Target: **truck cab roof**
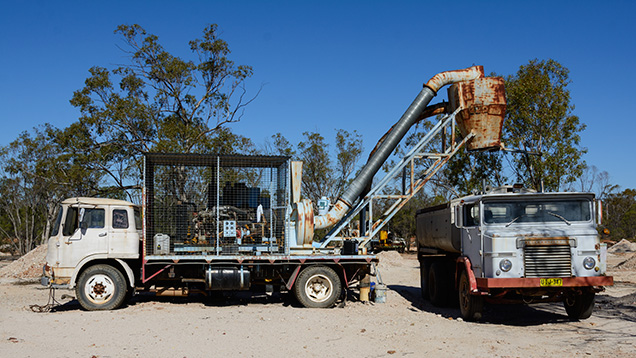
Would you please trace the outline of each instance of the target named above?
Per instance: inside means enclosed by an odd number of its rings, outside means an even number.
[[[133,206],[137,207],[138,205],[128,201],[116,199],[104,198],[82,197],[75,197],[73,198],[68,198],[63,201],[62,200],[62,204],[67,205],[77,204],[78,205],[84,204],[85,205],[112,205],[129,206]]]

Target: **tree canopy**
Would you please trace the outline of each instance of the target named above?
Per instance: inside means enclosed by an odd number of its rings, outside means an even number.
[[[275,151],[279,154],[292,156],[296,160],[303,161],[303,172],[302,195],[315,203],[323,196],[327,197],[334,201],[340,196],[350,181],[357,162],[361,155],[363,149],[361,136],[355,131],[336,130],[335,143],[335,153],[330,153],[328,143],[321,134],[314,132],[303,132],[304,139],[297,144],[296,149],[282,134],[278,133],[272,136]]]
[[[110,70],[102,67],[92,67],[84,87],[73,94],[71,104],[80,109],[82,116],[67,130],[73,138],[66,143],[70,149],[89,157],[86,162],[91,163],[111,180],[117,191],[138,187],[142,171],[142,152],[160,152],[193,153],[208,152],[229,153],[252,147],[250,140],[234,134],[224,125],[240,120],[244,109],[253,99],[246,97],[245,80],[252,75],[252,67],[236,64],[227,57],[230,53],[228,44],[218,36],[217,25],[209,25],[203,32],[203,37],[189,42],[189,47],[195,60],[184,59],[170,53],[160,44],[157,36],[148,33],[138,25],[120,25],[115,32],[123,38],[130,63]]]
[[[139,202],[143,165],[143,152],[214,153],[248,153],[256,150],[249,139],[233,133],[227,125],[241,119],[245,108],[255,97],[248,97],[244,81],[252,75],[252,67],[235,64],[229,57],[229,45],[219,37],[216,24],[206,27],[201,38],[188,42],[192,58],[182,58],[171,53],[161,45],[157,36],[147,33],[140,25],[120,25],[114,32],[123,39],[125,45],[122,49],[129,57],[129,63],[110,69],[98,66],[91,67],[83,88],[74,92],[70,103],[81,111],[81,118],[61,130],[47,123],[33,130],[33,134],[26,132],[0,151],[1,174],[0,183],[0,231],[5,238],[9,238],[16,252],[25,253],[48,237],[56,205],[67,196],[97,196],[121,198]]]
[[[570,82],[568,69],[553,59],[540,61],[535,59],[520,67],[516,74],[506,77],[507,112],[504,129],[504,139],[507,145],[537,154],[533,155],[526,153],[513,157],[511,167],[517,180],[536,190],[557,191],[566,189],[566,185],[575,181],[581,174],[586,165],[581,156],[588,150],[580,146],[580,134],[586,127],[572,111],[575,110],[567,87]]]
[[[617,241],[624,238],[633,240],[636,239],[636,189],[627,189],[619,193],[613,193],[609,194],[604,203],[604,224],[610,231],[610,237]]]

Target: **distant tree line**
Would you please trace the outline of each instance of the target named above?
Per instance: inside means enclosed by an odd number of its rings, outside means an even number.
[[[0,148],[0,239],[16,253],[24,254],[48,238],[56,208],[64,198],[78,196],[96,196],[124,199],[139,203],[144,152],[212,153],[231,154],[283,154],[304,162],[302,191],[304,196],[315,201],[324,195],[334,201],[341,194],[360,167],[359,160],[363,151],[362,138],[356,131],[336,130],[333,150],[320,132],[305,132],[301,141],[293,145],[282,133],[276,133],[264,148],[257,148],[251,140],[231,131],[228,124],[241,120],[245,109],[258,93],[249,96],[244,83],[253,74],[250,66],[238,65],[229,59],[229,45],[219,37],[216,24],[205,28],[202,37],[189,42],[192,60],[178,57],[164,49],[157,36],[148,33],[138,25],[121,25],[115,31],[123,40],[130,63],[115,68],[91,67],[83,88],[73,93],[70,103],[81,111],[81,116],[66,128],[57,128],[47,123],[21,135],[8,145]],[[391,220],[390,227],[400,237],[414,236],[414,214],[417,209],[481,189],[484,183],[495,186],[518,181],[535,190],[594,190],[605,201],[606,223],[615,239],[636,237],[636,193],[633,188],[622,191],[610,184],[608,174],[586,164],[581,157],[587,150],[580,146],[580,132],[586,128],[572,112],[574,108],[570,101],[568,69],[553,60],[531,60],[514,74],[505,77],[508,105],[503,134],[506,146],[525,150],[522,154],[460,152],[430,183],[425,191],[415,197]],[[416,141],[432,126],[432,121],[422,121],[405,140],[405,146]],[[404,153],[401,146],[395,154]]]

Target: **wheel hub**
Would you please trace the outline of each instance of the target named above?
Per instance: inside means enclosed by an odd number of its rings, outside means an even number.
[[[85,292],[88,299],[94,303],[101,304],[105,303],[112,298],[115,290],[115,285],[113,281],[107,276],[102,274],[97,274],[91,277],[90,277],[86,284],[85,288]]]
[[[330,297],[332,290],[333,286],[331,282],[326,276],[320,275],[313,275],[307,282],[305,286],[305,291],[308,297],[312,300],[316,302],[322,302],[326,300]]]

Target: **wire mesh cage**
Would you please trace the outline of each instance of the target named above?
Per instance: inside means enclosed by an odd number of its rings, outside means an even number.
[[[146,255],[254,255],[283,253],[285,249],[285,231],[286,209],[289,203],[289,181],[288,176],[289,158],[280,156],[240,156],[194,154],[169,154],[147,153],[145,157],[145,175]]]

